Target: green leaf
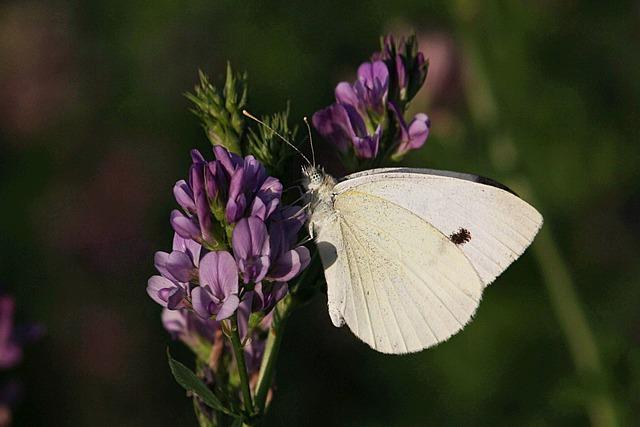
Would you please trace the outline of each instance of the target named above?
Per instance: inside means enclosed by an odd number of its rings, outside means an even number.
[[[195,394],[208,406],[214,409],[235,417],[240,416],[233,413],[225,407],[215,395],[196,375],[196,374],[184,365],[171,357],[169,350],[167,348],[167,355],[171,371],[176,381],[186,390]]]

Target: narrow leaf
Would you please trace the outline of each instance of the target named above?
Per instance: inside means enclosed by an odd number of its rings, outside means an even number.
[[[171,357],[169,350],[167,348],[167,353],[170,369],[175,379],[184,389],[197,395],[205,404],[213,409],[235,417],[238,415],[232,413],[226,408],[223,405],[215,395],[191,370],[181,363]]]

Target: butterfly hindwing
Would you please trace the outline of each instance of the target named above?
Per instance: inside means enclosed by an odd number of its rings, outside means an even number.
[[[480,301],[483,286],[479,276],[465,255],[449,238],[427,222],[403,207],[370,193],[354,189],[344,191],[336,195],[334,203],[335,215],[319,229],[317,240],[325,270],[329,297],[329,310],[334,324],[339,325],[343,319],[357,336],[376,350],[387,353],[403,353],[419,351],[445,340],[458,331],[470,320]]]

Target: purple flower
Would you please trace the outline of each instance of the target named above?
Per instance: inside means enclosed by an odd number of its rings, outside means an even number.
[[[233,232],[232,239],[233,250],[235,258],[245,284],[252,282],[257,283],[261,281],[266,275],[270,265],[270,242],[266,227],[263,221],[256,217],[250,217],[248,218],[243,218],[236,226]]]
[[[299,246],[292,249],[288,249],[294,246],[298,232],[306,220],[306,214],[303,209],[296,206],[290,206],[279,211],[273,215],[269,228],[270,244],[270,252],[271,264],[267,278],[273,281],[280,282],[285,282],[290,280],[295,277],[308,266],[310,259],[310,254],[308,249],[303,246]]]
[[[177,202],[183,209],[185,213],[175,210],[171,213],[170,221],[176,233],[186,239],[191,239],[214,248],[218,245],[214,230],[214,220],[211,210],[211,204],[215,204],[218,193],[218,186],[215,178],[212,174],[212,168],[199,151],[191,150],[192,164],[190,168],[188,182],[180,179],[174,186],[173,192]]]
[[[377,155],[382,131],[381,125],[386,111],[386,102],[388,83],[388,71],[383,61],[374,61],[361,64],[358,70],[358,78],[353,85],[346,82],[339,83],[335,90],[336,103],[315,113],[312,119],[315,128],[323,137],[335,145],[340,151],[345,152],[352,147],[356,156],[365,159],[373,158]]]
[[[191,308],[203,318],[225,319],[236,311],[242,295],[249,299],[254,310],[267,312],[288,292],[287,282],[297,276],[309,263],[309,252],[304,246],[296,247],[297,235],[305,220],[304,210],[298,207],[281,206],[282,186],[279,180],[268,175],[263,165],[252,156],[240,157],[217,145],[213,149],[216,159],[208,163],[196,149],[191,152],[192,162],[188,181],[178,181],[174,187],[174,194],[183,211],[173,210],[170,220],[175,231],[173,249],[170,253],[160,251],[155,254],[155,265],[161,275],[149,278],[147,290],[152,299],[171,310]],[[230,248],[233,254],[220,248]],[[216,247],[212,247],[212,241],[216,241]]]
[[[22,357],[22,348],[13,339],[13,320],[15,309],[15,303],[12,297],[2,296],[0,299],[0,368],[5,369],[10,368],[18,364]]]
[[[382,51],[373,55],[371,61],[361,64],[358,69],[356,83],[339,82],[335,90],[335,103],[313,114],[313,125],[321,136],[336,146],[341,153],[346,154],[352,149],[356,159],[373,159],[380,153],[391,153],[393,159],[397,160],[409,150],[421,147],[428,136],[430,123],[426,115],[418,113],[408,126],[403,117],[407,103],[423,84],[426,77],[427,65],[423,54],[418,51],[416,37],[402,39],[398,45],[391,35],[384,39]],[[348,158],[342,157],[353,168],[353,163]],[[390,126],[396,123],[396,127]]]
[[[14,297],[3,295],[0,298],[0,369],[9,369],[15,367],[22,359],[23,350],[22,348],[24,344],[35,341],[43,335],[44,331],[42,326],[35,324],[28,324],[16,326],[14,323],[15,307],[15,302]]]
[[[425,142],[429,134],[431,123],[429,118],[426,114],[420,113],[416,114],[410,124],[408,126],[395,103],[389,103],[389,108],[394,114],[400,130],[400,139],[398,147],[393,154],[394,158],[399,158],[405,154],[410,150],[420,148]]]
[[[237,164],[230,177],[229,190],[225,213],[226,220],[230,223],[237,223],[241,218],[253,215],[264,221],[273,213],[279,204],[282,191],[282,185],[279,180],[272,177],[268,177],[265,169],[260,162],[252,156],[246,156],[242,164]],[[226,156],[221,157],[227,162]]]
[[[182,285],[163,276],[154,275],[148,280],[147,289],[147,293],[154,301],[163,306],[173,310],[185,307],[186,290]]]
[[[201,249],[201,245],[190,239],[186,239],[175,233],[173,243],[173,251],[170,253],[160,251],[156,252],[154,259],[155,265],[158,271],[166,278],[174,282],[186,283],[197,277],[197,269],[199,262]]]
[[[200,285],[192,290],[192,302],[194,310],[203,318],[209,318],[214,315],[218,321],[230,317],[237,309],[240,301],[239,298],[238,272],[235,261],[231,254],[225,251],[211,252],[204,256],[200,262],[199,273],[199,277]]]

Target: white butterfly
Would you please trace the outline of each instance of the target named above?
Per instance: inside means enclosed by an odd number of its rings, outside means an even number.
[[[425,349],[445,340],[462,329],[471,319],[479,304],[483,289],[525,251],[542,225],[543,219],[538,211],[498,183],[472,175],[425,169],[392,168],[370,170],[350,175],[339,182],[315,166],[303,167],[310,204],[310,234],[315,235],[327,282],[329,314],[335,327],[346,323],[355,335],[374,349],[384,353],[409,353]]]
[[[506,187],[490,179],[462,173],[427,169],[395,168],[373,169],[349,175],[339,182],[316,166],[312,146],[312,162],[293,144],[261,120],[243,110],[243,114],[266,127],[301,155],[308,165],[303,170],[309,203],[309,234],[315,238],[324,269],[327,285],[329,314],[334,325],[339,327],[346,323],[355,335],[378,352],[398,354],[416,352],[440,343],[459,331],[469,322],[478,307],[484,288],[520,256],[533,240],[543,223],[541,214]],[[305,116],[310,140],[311,129]]]

